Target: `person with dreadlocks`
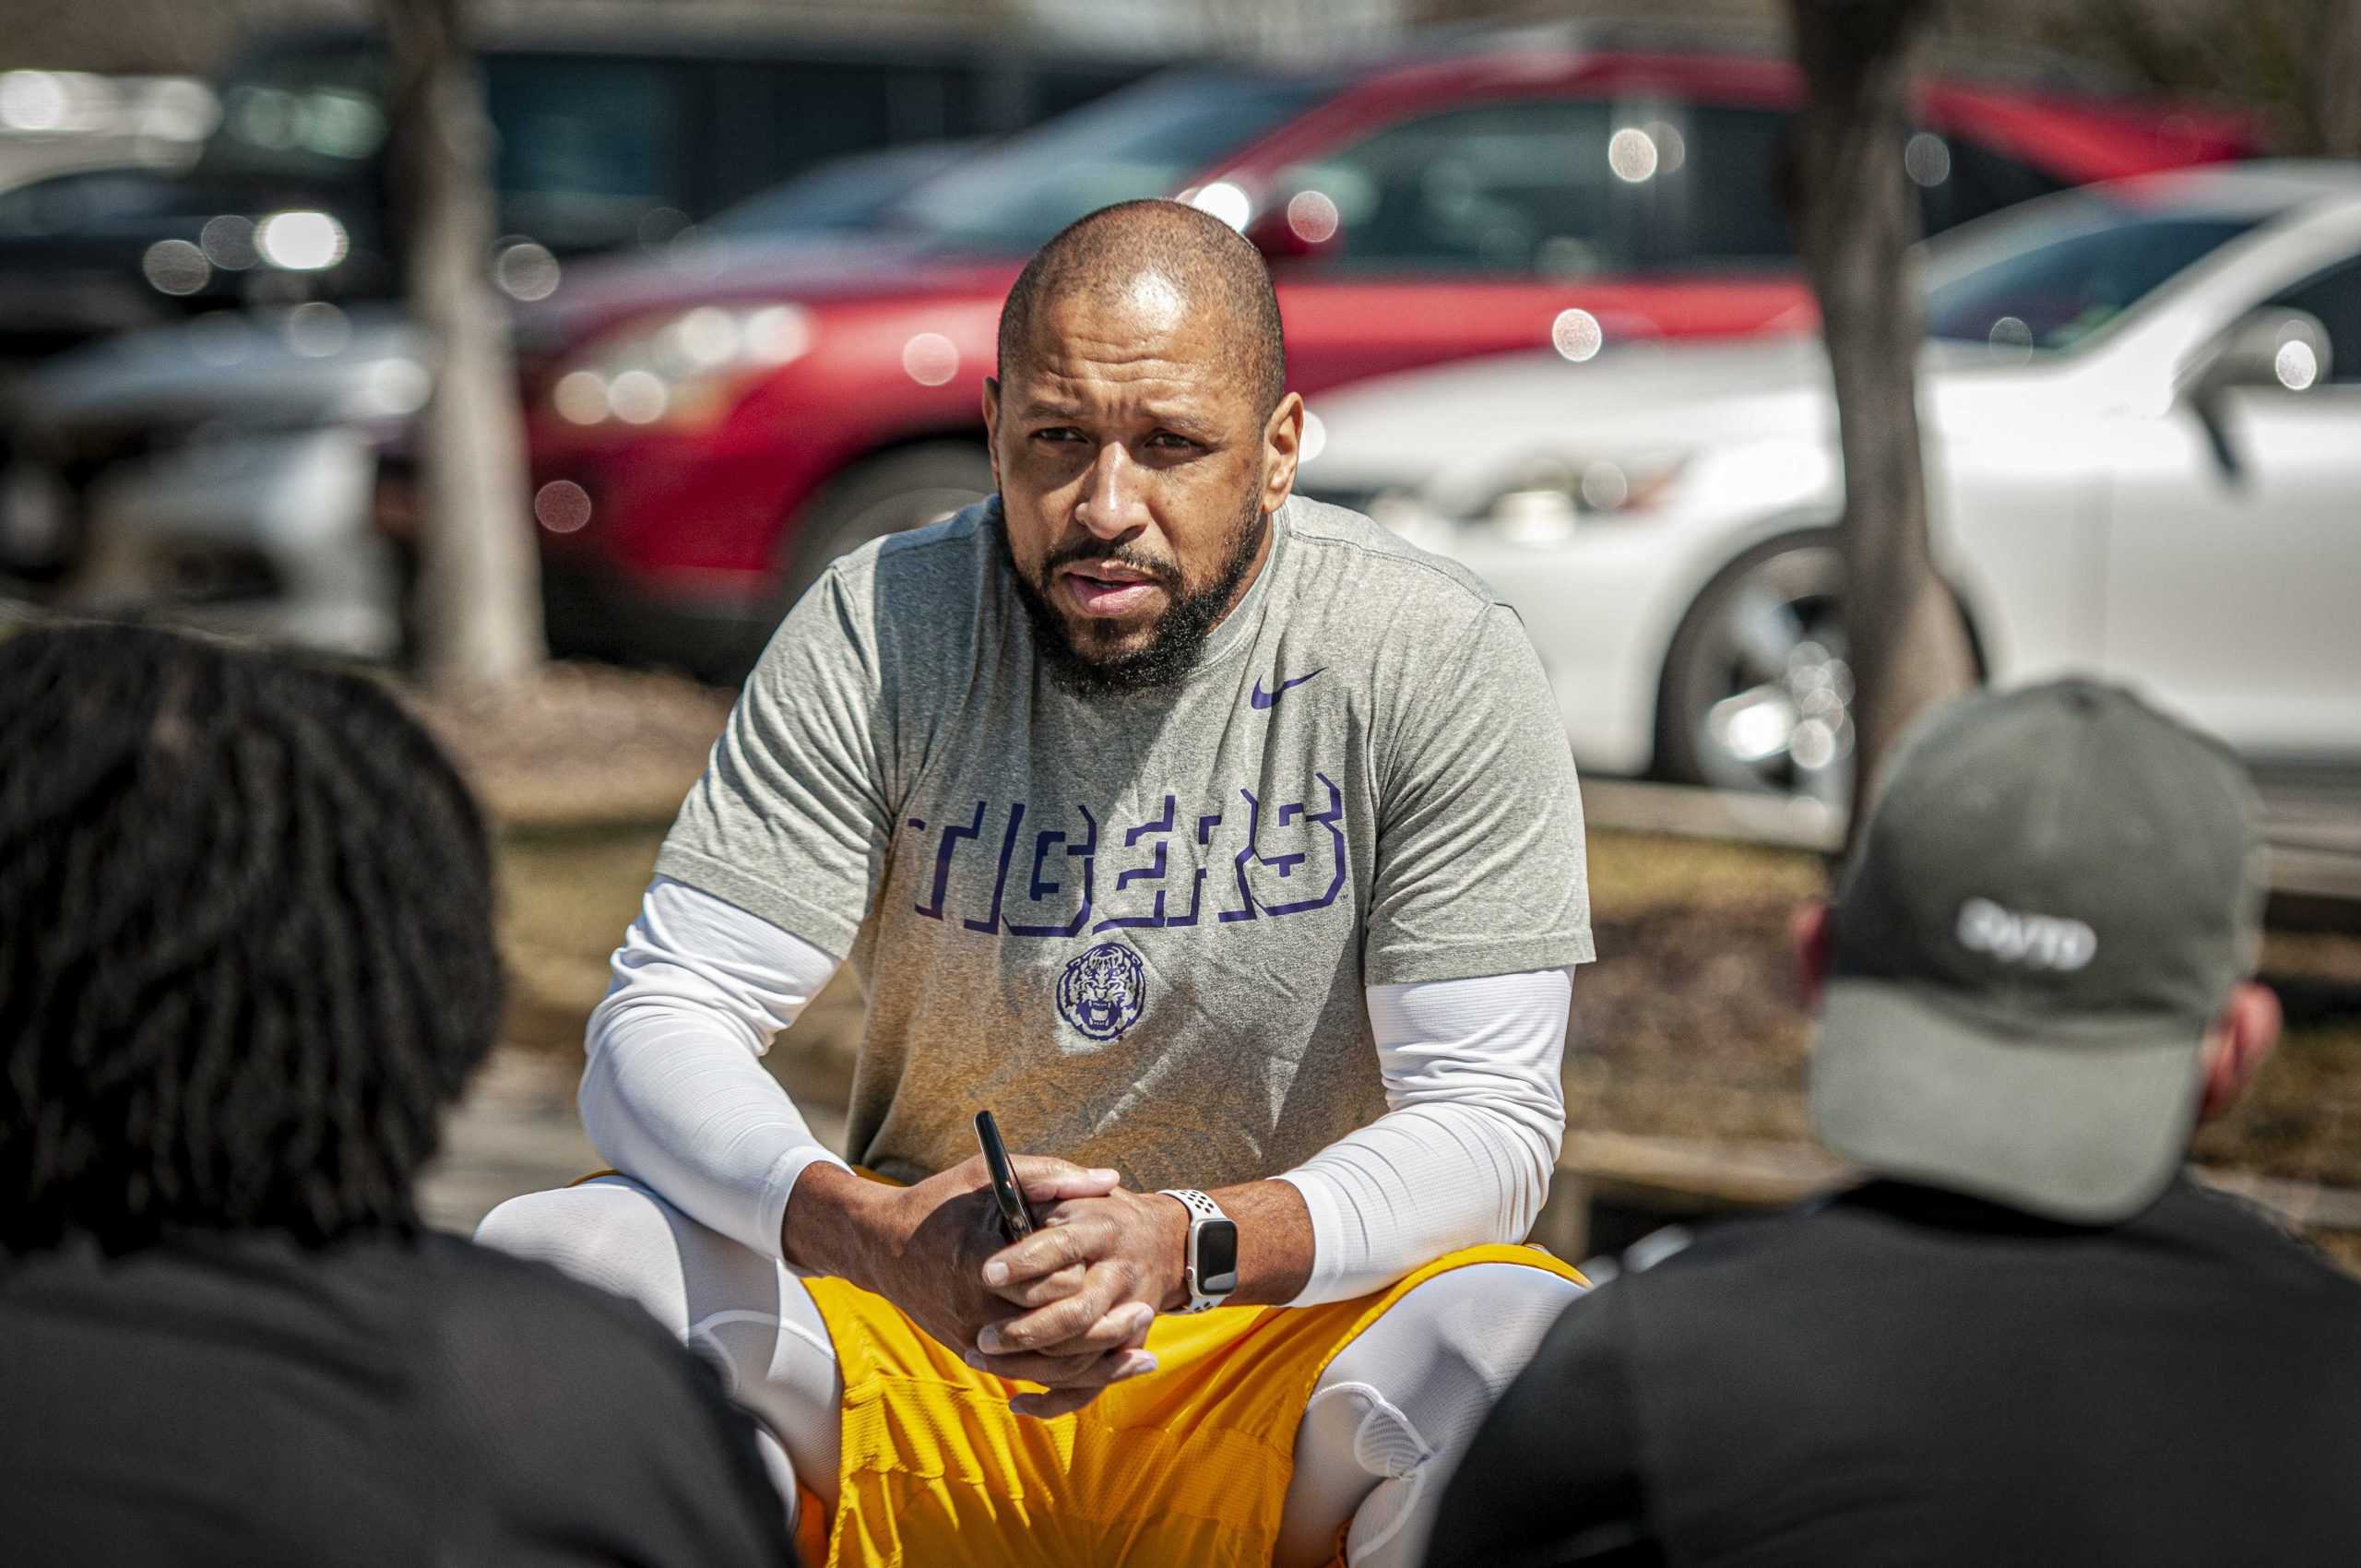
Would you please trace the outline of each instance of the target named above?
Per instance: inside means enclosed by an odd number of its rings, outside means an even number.
[[[486,834],[459,779],[422,731],[371,683],[150,630],[37,630],[0,640],[0,1558],[15,1568],[73,1564],[777,1563],[789,1560],[786,1518],[753,1438],[709,1375],[637,1311],[546,1270],[421,1228],[412,1183],[436,1145],[437,1119],[493,1040],[500,1001]]]

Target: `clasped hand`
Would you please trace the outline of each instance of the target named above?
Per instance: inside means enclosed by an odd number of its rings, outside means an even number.
[[[1014,1161],[1019,1182],[1042,1223],[1034,1235],[1014,1243],[1004,1242],[980,1156],[890,1195],[901,1243],[891,1248],[879,1287],[925,1330],[982,1372],[1043,1387],[1011,1400],[1019,1412],[1044,1418],[1080,1409],[1110,1384],[1155,1370],[1155,1358],[1143,1348],[1157,1312],[1180,1296],[1187,1210],[1174,1199],[1124,1190],[1113,1170],[1085,1170],[1063,1160],[1026,1155]]]

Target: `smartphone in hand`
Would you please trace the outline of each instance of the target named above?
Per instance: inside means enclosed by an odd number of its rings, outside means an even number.
[[[979,1111],[975,1117],[976,1133],[985,1159],[1004,1236],[1012,1242],[1030,1235],[1038,1225],[1025,1198],[991,1111]]]

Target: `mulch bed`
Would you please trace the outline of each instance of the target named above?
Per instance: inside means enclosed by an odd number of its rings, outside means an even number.
[[[543,830],[622,822],[669,822],[702,767],[728,713],[733,695],[671,673],[628,671],[599,664],[550,664],[534,679],[511,685],[451,693],[404,689],[405,701],[450,752],[492,815],[504,825]]]

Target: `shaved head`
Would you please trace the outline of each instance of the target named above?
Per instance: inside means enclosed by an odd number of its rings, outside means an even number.
[[[1000,322],[998,377],[986,380],[982,403],[1010,567],[1049,667],[1074,692],[1113,696],[1174,684],[1195,666],[1212,631],[1237,604],[1269,556],[1272,517],[1290,494],[1305,416],[1301,398],[1286,390],[1280,321],[1269,276],[1253,246],[1214,217],[1176,203],[1153,200],[1105,208],[1064,230],[1033,258],[1011,290]]]
[[[1035,347],[1036,327],[1047,305],[1074,296],[1105,303],[1122,301],[1168,316],[1188,315],[1218,327],[1224,359],[1242,374],[1258,416],[1268,416],[1285,394],[1286,368],[1282,327],[1275,292],[1263,256],[1243,236],[1216,217],[1179,202],[1144,199],[1111,206],[1088,214],[1055,235],[1033,256],[1010,290],[999,322],[999,379],[1013,381]]]

